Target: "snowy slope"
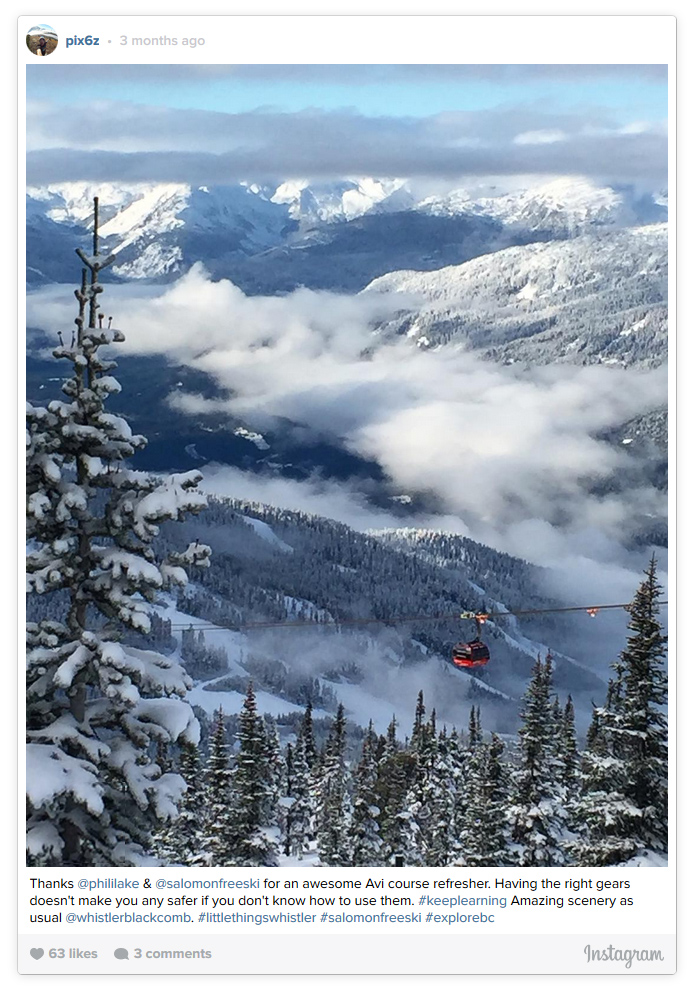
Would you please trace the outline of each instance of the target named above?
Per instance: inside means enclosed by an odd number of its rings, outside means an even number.
[[[63,183],[27,190],[27,214],[30,225],[44,219],[58,224],[90,228],[94,194],[99,196],[103,249],[118,255],[118,261],[113,270],[115,274],[127,279],[154,278],[180,273],[196,261],[228,254],[243,256],[258,253],[281,242],[292,227],[287,206],[270,201],[259,186],[242,183],[212,187],[169,183],[98,184]]]
[[[380,672],[378,677],[359,683],[321,679],[323,684],[344,706],[349,719],[364,728],[372,721],[377,732],[384,733],[394,714],[405,735],[411,718],[413,695],[400,689],[397,654],[392,653],[390,670]],[[255,679],[255,674],[244,666],[250,656],[264,650],[250,636],[204,621],[204,633],[207,641],[216,647],[223,647],[229,659],[228,672],[205,680],[197,680],[186,698],[191,704],[202,709],[211,718],[220,707],[227,716],[240,713],[244,698],[244,691],[231,689],[224,683],[230,674],[236,675],[240,683]],[[461,725],[465,719],[462,710],[469,686],[474,683],[483,696],[513,703],[510,710],[514,710],[518,700],[462,671],[453,670],[441,657],[434,654],[428,660],[418,679],[428,684],[430,696],[438,706],[441,724]],[[186,666],[180,655],[181,627],[200,626],[200,619],[193,614],[179,609],[166,595],[156,609],[157,613],[174,624],[174,639],[178,642],[175,658]],[[275,716],[303,713],[304,707],[268,690],[259,689],[256,682],[256,702],[260,713]],[[371,647],[371,662],[378,663],[383,660],[383,650],[373,641]],[[314,718],[331,717],[331,712],[314,705]],[[359,642],[354,648],[364,650],[363,637]]]
[[[242,633],[221,627],[215,627],[214,645],[224,648],[227,655],[229,672],[244,674],[244,669],[242,662],[244,658],[248,653],[248,644],[247,639]],[[185,627],[192,623],[199,623],[198,619],[187,612],[180,610],[169,595],[162,595],[155,609],[156,613],[163,619],[168,620],[175,627]],[[214,624],[205,622],[205,626],[214,626]],[[176,637],[180,640],[180,634]]]
[[[93,197],[98,194],[100,201],[101,222],[106,221],[142,198],[156,188],[157,184],[131,183],[106,183],[73,182],[40,186],[27,187],[27,218],[29,222],[37,217],[42,216],[61,224],[90,226],[93,214]]]
[[[501,222],[508,230],[559,238],[572,237],[601,227],[614,228],[636,225],[645,220],[665,220],[667,215],[663,203],[656,203],[653,196],[637,199],[630,190],[619,190],[608,186],[602,187],[588,179],[580,177],[558,177],[549,181],[499,195],[476,195],[464,189],[455,190],[443,197],[430,197],[418,204],[417,209],[439,216],[446,216],[470,213],[491,217]]]
[[[427,617],[494,605],[497,611],[531,605],[538,608],[549,601],[538,589],[539,571],[522,561],[463,538],[421,530],[390,530],[378,535],[362,534],[332,520],[243,501],[213,499],[208,509],[197,517],[184,539],[195,537],[215,548],[205,579],[189,587],[175,612],[171,604],[161,614],[177,624],[176,636],[191,623],[203,628],[206,646],[225,649],[230,660],[227,674],[217,668],[208,678],[212,683],[195,685],[194,702],[211,711],[222,702],[237,711],[248,679],[253,681],[264,711],[294,713],[310,693],[316,707],[330,712],[342,700],[351,720],[365,727],[372,718],[381,731],[394,715],[407,728],[417,693],[423,688],[442,721],[461,725],[472,702],[481,704],[490,724],[503,730],[516,720],[518,702],[536,657],[551,650],[557,659],[556,686],[562,697],[571,692],[579,710],[589,710],[590,699],[605,690],[598,658],[591,656],[591,666],[583,665],[583,626],[577,636],[571,620],[549,623],[508,618],[488,622],[485,635],[494,660],[483,671],[461,672],[450,664],[451,645],[474,630],[456,619],[432,622]],[[384,617],[384,622],[362,624],[360,620]]]
[[[45,256],[69,229],[73,241],[75,228],[87,235],[91,221],[92,196],[99,195],[104,246],[119,256],[114,275],[126,279],[172,279],[201,259],[216,276],[230,277],[249,291],[280,292],[301,285],[328,288],[361,288],[377,275],[407,266],[430,270],[513,244],[572,237],[597,229],[613,229],[667,219],[667,195],[660,190],[637,198],[632,190],[603,187],[581,177],[556,177],[540,183],[535,181],[513,191],[470,184],[435,196],[423,195],[417,184],[406,179],[363,176],[316,182],[298,178],[267,186],[247,182],[198,187],[177,183],[60,183],[27,190],[27,230],[42,233],[30,241],[29,282],[56,281],[56,263]],[[74,258],[61,254],[60,277],[66,279]]]
[[[262,652],[263,648],[248,635],[205,621],[204,634],[209,643],[226,651],[229,660],[227,673],[204,680],[197,680],[186,698],[191,704],[202,709],[211,718],[220,707],[226,715],[239,714],[244,698],[243,691],[226,688],[224,681],[232,674],[250,682],[255,676],[244,665],[253,652]],[[331,690],[343,704],[350,720],[365,728],[372,720],[377,731],[384,733],[394,714],[401,725],[408,726],[411,714],[409,700],[404,700],[399,692],[392,693],[393,683],[382,682],[369,687],[363,684],[323,680],[323,685]],[[162,596],[162,600],[155,608],[157,615],[173,623],[174,637],[178,644],[175,654],[177,660],[185,665],[180,655],[180,644],[182,629],[190,625],[199,626],[201,621],[196,615],[177,608],[169,596]],[[275,716],[303,712],[304,707],[267,690],[258,689],[256,684],[256,702],[260,713]],[[435,658],[431,658],[451,692],[467,681],[467,675],[449,671]],[[297,602],[287,597],[287,615],[294,616]],[[331,713],[314,705],[314,718],[329,717]],[[305,601],[300,604],[311,609],[319,617],[323,611]],[[510,700],[506,695],[489,688],[489,694]],[[381,659],[380,652],[374,647],[373,660]]]
[[[371,718],[381,732],[395,713],[403,733],[409,731],[414,700],[422,689],[442,723],[464,725],[471,704],[481,704],[487,727],[511,732],[536,655],[550,649],[557,659],[555,686],[561,697],[572,693],[580,718],[590,711],[591,699],[604,695],[604,673],[615,652],[608,642],[595,651],[571,615],[558,620],[505,618],[490,620],[484,630],[493,660],[483,670],[461,671],[450,664],[452,645],[473,633],[472,623],[459,621],[460,610],[535,608],[558,604],[540,591],[540,569],[463,537],[423,530],[387,530],[375,537],[320,517],[245,501],[214,498],[194,520],[163,528],[158,538],[162,555],[197,538],[214,548],[209,567],[177,595],[162,593],[156,606],[159,619],[148,638],[131,646],[170,653],[196,680],[191,700],[210,714],[221,704],[227,714],[237,714],[249,681],[253,681],[261,712],[295,716],[310,697],[315,709],[330,714],[342,700],[351,721],[366,727]],[[30,597],[28,620],[45,619],[46,596]],[[194,632],[182,656],[183,637],[192,626]]]
[[[640,222],[666,219],[667,192],[659,191],[637,197],[632,189],[602,186],[583,176],[560,176],[541,181],[533,181],[511,191],[471,184],[453,189],[442,195],[420,196],[415,185],[402,178],[363,176],[316,182],[301,178],[283,181],[275,187],[248,183],[194,187],[184,184],[162,183],[106,183],[66,182],[27,189],[29,211],[39,211],[58,223],[90,223],[93,195],[99,195],[103,220],[120,217],[109,233],[127,233],[149,214],[161,217],[161,206],[167,203],[165,212],[175,215],[183,208],[192,207],[191,222],[216,225],[227,216],[252,212],[262,203],[274,204],[275,209],[266,209],[266,215],[287,215],[305,226],[351,220],[373,211],[412,209],[438,216],[454,216],[462,213],[488,215],[507,225],[532,230],[554,230],[560,237],[596,226],[631,226]],[[207,201],[195,193],[202,193],[210,197]],[[244,203],[244,192],[252,198]]]
[[[433,272],[397,271],[373,281],[364,291],[403,295],[402,315],[386,329],[407,334],[426,347],[458,338],[502,361],[644,364],[654,366],[665,359],[667,344],[667,224],[658,224],[582,236],[571,240],[517,246]]]
[[[244,696],[241,692],[230,690],[214,690],[215,684],[232,674],[251,680],[252,675],[245,669],[244,662],[249,656],[251,645],[246,635],[209,622],[204,622],[206,639],[214,646],[225,650],[228,658],[228,670],[224,675],[215,677],[207,681],[198,680],[186,698],[190,703],[203,709],[210,717],[221,707],[226,715],[236,714],[240,711]],[[180,655],[181,629],[191,625],[200,625],[199,617],[178,608],[169,596],[164,596],[155,608],[158,615],[172,623],[178,646],[175,654],[180,663],[185,664]],[[257,691],[256,698],[259,712],[275,716],[289,712],[302,712],[303,707],[264,691]],[[319,715],[327,714],[318,710]]]
[[[271,202],[288,205],[290,216],[305,226],[349,220],[362,216],[375,208],[406,209],[414,203],[404,180],[396,179],[380,179],[369,177],[344,179],[336,182],[312,183],[305,179],[291,180],[280,184],[271,197]]]
[[[243,516],[244,521],[264,540],[283,552],[289,553],[293,553],[293,548],[283,541],[279,539],[270,526],[261,520],[248,516]]]

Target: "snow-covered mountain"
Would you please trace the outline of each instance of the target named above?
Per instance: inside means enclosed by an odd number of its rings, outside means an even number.
[[[76,183],[28,189],[27,198],[27,219],[29,226],[48,221],[56,225],[89,230],[92,221],[93,195],[99,195],[103,250],[117,255],[113,273],[125,279],[157,278],[180,275],[195,260],[256,254],[282,242],[293,227],[287,206],[270,201],[259,187],[243,184],[209,187],[174,184],[91,185]]]
[[[508,363],[517,361],[538,364],[558,362],[655,366],[667,359],[667,225],[657,224],[580,236],[569,241],[552,241],[508,248],[458,265],[433,272],[409,271],[393,272],[374,281],[364,291],[401,294],[404,302],[399,317],[381,329],[386,333],[405,333],[421,346],[431,347],[459,338],[488,357]]]
[[[212,627],[204,636],[208,647],[225,647],[229,664],[222,670],[215,656],[190,673],[200,679],[194,701],[210,713],[220,705],[234,712],[250,677],[267,712],[297,712],[311,695],[317,709],[342,701],[351,719],[365,726],[371,717],[385,728],[393,713],[409,721],[412,699],[423,685],[441,718],[460,724],[473,698],[485,710],[487,720],[503,730],[514,725],[519,698],[537,654],[552,649],[556,663],[555,683],[561,692],[571,691],[579,707],[589,711],[592,693],[602,694],[609,649],[601,662],[591,645],[592,628],[571,615],[520,621],[513,616],[489,621],[484,631],[494,659],[483,671],[461,672],[450,665],[451,644],[474,630],[471,623],[426,620],[428,615],[457,614],[461,609],[537,607],[555,604],[542,593],[542,570],[465,538],[420,530],[402,530],[365,535],[328,519],[244,501],[215,499],[194,521],[175,528],[177,540],[193,534],[216,547],[209,570],[178,599],[176,616],[168,606],[162,613],[180,627],[190,623]],[[238,625],[269,622],[305,622],[302,628],[262,627],[238,631]],[[383,624],[352,625],[353,620],[383,618]],[[396,622],[399,616],[425,616],[421,622]]]
[[[171,629],[156,625],[149,640],[132,639],[136,647],[176,652],[197,683],[191,700],[210,715],[221,706],[229,714],[237,712],[248,682],[252,678],[261,712],[299,715],[309,697],[318,711],[331,712],[341,700],[351,720],[365,727],[372,718],[381,732],[395,713],[405,735],[416,693],[424,688],[441,721],[462,726],[472,702],[481,706],[486,727],[510,732],[515,727],[520,699],[537,656],[551,650],[555,660],[554,686],[563,695],[572,693],[583,728],[589,717],[591,698],[604,694],[605,678],[615,645],[620,642],[626,619],[615,615],[600,622],[600,649],[596,651],[593,624],[574,614],[519,617],[509,615],[487,620],[484,636],[492,656],[487,667],[464,672],[450,664],[452,645],[474,635],[474,624],[456,618],[462,609],[504,611],[562,604],[545,594],[546,576],[542,569],[463,537],[412,529],[367,534],[322,517],[240,500],[212,499],[195,520],[162,528],[157,547],[165,553],[194,537],[215,547],[208,568],[176,598],[162,595],[158,615],[175,626]],[[65,602],[36,594],[28,599],[28,621],[57,616]],[[203,633],[194,657],[180,655],[182,631],[192,625]],[[439,614],[451,618],[431,622]]]
[[[379,208],[393,212],[410,208],[415,205],[415,200],[405,181],[401,179],[376,179],[369,176],[355,179],[345,179],[337,182],[311,183],[307,180],[297,180],[284,182],[277,188],[271,197],[272,202],[287,205],[291,217],[305,227],[354,219]]]
[[[518,232],[563,238],[602,227],[615,228],[665,220],[667,216],[667,193],[638,194],[630,187],[602,186],[587,178],[578,176],[561,176],[531,181],[504,193],[503,187],[478,184],[452,189],[442,195],[422,195],[416,184],[403,179],[382,179],[370,177],[348,178],[338,182],[314,183],[304,180],[289,181],[280,185],[271,197],[273,202],[288,204],[291,217],[306,227],[355,219],[370,213],[398,212],[413,210],[433,216],[450,217],[465,215],[485,216],[498,221],[506,228]]]
[[[109,278],[172,280],[201,259],[215,277],[229,277],[248,292],[270,293],[288,291],[297,286],[357,290],[377,276],[406,266],[429,271],[514,244],[576,236],[599,227],[614,228],[666,219],[667,207],[662,192],[637,199],[631,190],[600,187],[586,179],[564,177],[512,191],[476,186],[455,189],[442,196],[421,195],[416,185],[403,179],[363,177],[324,182],[291,179],[276,186],[241,183],[209,187],[167,183],[106,183],[96,186],[81,182],[32,187],[27,192],[28,281],[32,284],[67,279],[74,269],[73,251],[76,232],[88,240],[93,195],[99,195],[105,248],[119,256]]]
[[[455,190],[443,197],[430,197],[418,204],[417,209],[437,216],[448,216],[469,213],[487,216],[501,222],[506,230],[528,235],[541,235],[543,239],[572,237],[599,228],[618,228],[666,219],[666,207],[652,196],[636,197],[633,190],[602,187],[587,179],[578,177],[559,177],[548,182],[495,196],[470,194],[465,190]]]

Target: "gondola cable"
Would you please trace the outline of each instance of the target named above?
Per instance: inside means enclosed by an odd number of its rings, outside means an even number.
[[[197,631],[208,632],[229,630],[236,632],[259,629],[286,628],[301,628],[305,629],[328,628],[333,632],[340,631],[343,626],[356,626],[376,624],[385,625],[458,620],[473,620],[476,625],[476,637],[469,641],[461,641],[453,647],[451,661],[454,666],[460,669],[484,667],[490,660],[490,649],[481,639],[481,627],[487,620],[501,617],[583,612],[594,619],[600,611],[623,609],[629,611],[631,603],[609,604],[497,611],[466,611],[434,616],[426,615],[403,617],[333,620],[328,624],[299,620],[240,624],[238,628],[210,623],[171,623],[171,632]],[[667,605],[666,601],[657,604]]]
[[[281,628],[340,628],[344,626],[376,625],[395,625],[422,622],[435,622],[468,619],[483,623],[490,619],[512,616],[523,616],[547,614],[584,612],[594,619],[599,612],[617,609],[629,609],[632,603],[621,603],[580,606],[574,606],[481,612],[467,611],[435,615],[425,614],[413,616],[394,616],[382,618],[363,618],[333,619],[325,624],[305,619],[243,623],[233,627],[222,623],[171,623],[172,632],[191,629],[195,631],[226,631],[243,632],[258,629]],[[665,606],[669,603],[663,600],[659,605]]]

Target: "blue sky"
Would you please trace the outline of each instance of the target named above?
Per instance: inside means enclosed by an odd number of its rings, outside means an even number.
[[[600,111],[609,114],[616,124],[626,124],[634,120],[657,121],[667,117],[667,86],[664,76],[659,79],[653,67],[616,67],[613,71],[587,66],[540,76],[529,74],[534,67],[520,67],[514,78],[513,67],[467,67],[468,76],[457,76],[457,67],[429,66],[289,66],[247,67],[205,67],[193,70],[186,66],[109,66],[92,75],[84,66],[43,67],[28,66],[27,96],[71,105],[86,99],[121,100],[176,109],[196,109],[236,113],[267,109],[293,113],[309,108],[340,110],[349,108],[367,116],[428,116],[447,111],[475,111],[519,104],[580,113]]]

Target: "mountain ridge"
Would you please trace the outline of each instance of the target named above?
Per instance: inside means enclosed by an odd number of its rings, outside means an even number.
[[[342,693],[355,697],[356,686],[385,702],[399,695],[398,682],[429,684],[442,718],[472,697],[492,712],[501,704],[500,720],[506,719],[517,703],[538,652],[550,649],[557,658],[556,682],[558,690],[573,693],[578,707],[588,712],[592,695],[601,692],[609,658],[604,656],[604,668],[592,658],[592,628],[571,615],[489,620],[484,629],[493,657],[484,670],[462,673],[450,665],[450,651],[454,642],[475,632],[471,624],[452,619],[430,622],[429,615],[454,615],[463,609],[511,611],[520,607],[551,607],[559,604],[544,591],[547,576],[543,569],[464,537],[422,530],[404,529],[380,533],[362,533],[328,518],[240,499],[214,498],[198,519],[176,526],[176,541],[195,537],[216,546],[210,568],[178,598],[177,609],[196,623],[231,630],[228,636],[245,638],[229,670],[236,677],[253,677],[258,689],[271,692],[273,683],[294,683],[299,691],[301,678],[317,679],[340,698]],[[568,649],[579,627],[586,637],[578,657]],[[167,548],[174,529],[165,526],[161,540]]]
[[[248,292],[274,294],[302,286],[358,291],[378,275],[407,266],[431,270],[517,243],[577,236],[588,229],[615,228],[666,218],[667,212],[659,194],[637,197],[633,190],[599,186],[586,179],[555,178],[509,192],[494,188],[462,187],[441,195],[420,195],[407,180],[360,177],[321,183],[288,179],[275,186],[250,182],[198,187],[178,183],[63,183],[27,189],[28,283],[38,284],[65,278],[73,259],[62,251],[79,230],[84,240],[90,229],[93,194],[99,194],[104,249],[116,254],[117,261],[109,277],[124,280],[172,280],[202,258],[214,277],[229,277]],[[45,240],[52,241],[52,256],[45,258]]]
[[[544,364],[558,362],[654,367],[667,359],[667,266],[668,231],[665,223],[581,235],[574,239],[511,247],[433,272],[402,271],[386,274],[368,285],[362,294],[385,293],[404,297],[401,313],[382,327],[383,333],[406,334],[421,346],[430,347],[459,340],[488,358],[507,363]]]

